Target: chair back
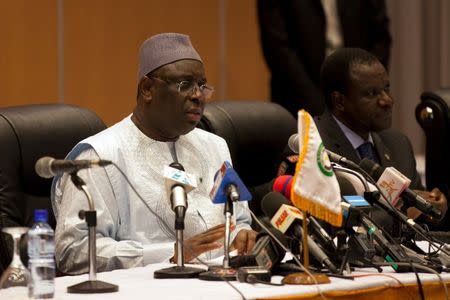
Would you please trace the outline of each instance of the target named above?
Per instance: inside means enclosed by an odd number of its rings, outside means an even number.
[[[44,156],[49,156],[60,159],[64,158],[76,143],[106,128],[102,120],[93,112],[87,109],[71,105],[59,104],[37,104],[4,108],[0,108],[0,227],[19,226],[25,226],[30,227],[33,223],[34,209],[43,208],[49,210],[49,223],[54,229],[56,224],[52,209],[50,197],[50,190],[52,179],[40,178],[35,171],[35,164],[38,159]],[[0,262],[5,266],[9,263],[11,251],[6,251],[10,245],[6,246],[5,235],[0,233]]]
[[[440,89],[440,90],[425,92],[421,94],[421,101],[416,108],[416,118],[419,124],[425,132],[426,140],[426,153],[425,157],[426,163],[426,183],[427,189],[431,189],[437,187],[449,196],[450,188],[450,175],[448,171],[450,167],[450,160],[448,156],[450,152],[450,88]]]
[[[281,154],[286,146],[289,137],[297,131],[296,119],[284,108],[274,102],[251,101],[218,101],[206,104],[203,117],[198,127],[220,136],[225,139],[228,145],[235,170],[246,185],[250,187],[265,183],[275,178]],[[259,204],[252,201],[249,204],[253,211],[260,211]]]

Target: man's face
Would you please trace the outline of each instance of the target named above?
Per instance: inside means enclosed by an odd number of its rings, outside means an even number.
[[[345,124],[350,128],[361,136],[366,139],[369,132],[374,131],[375,132],[390,128],[392,121],[392,107],[394,102],[390,92],[390,84],[388,75],[385,69],[381,63],[374,63],[372,64],[354,64],[350,66],[349,83],[348,90],[342,102],[340,114]]]
[[[202,117],[206,100],[204,95],[200,91],[198,86],[206,83],[204,68],[201,62],[194,60],[181,60],[161,67],[149,78],[156,77],[156,79],[152,79],[154,88],[153,98],[150,104],[152,113],[151,114],[152,119],[151,122],[165,138],[173,138],[187,133],[193,130]],[[178,91],[179,87],[178,83],[182,81],[190,81],[198,84],[192,92],[184,93]]]

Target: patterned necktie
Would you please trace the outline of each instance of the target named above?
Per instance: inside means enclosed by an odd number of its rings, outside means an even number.
[[[379,163],[379,160],[374,148],[373,144],[369,142],[365,142],[357,148],[357,150],[361,158],[361,159],[366,158],[371,160],[377,163]]]

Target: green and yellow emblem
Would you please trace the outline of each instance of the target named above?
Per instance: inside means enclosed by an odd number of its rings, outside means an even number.
[[[325,150],[323,143],[322,142],[318,148],[317,155],[317,163],[319,168],[324,175],[328,176],[332,176],[333,174],[333,170],[328,156]]]

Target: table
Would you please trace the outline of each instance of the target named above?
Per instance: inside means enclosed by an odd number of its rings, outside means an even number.
[[[66,290],[68,286],[87,280],[88,275],[58,277],[55,281],[56,289],[55,298],[64,300],[81,299],[119,299],[124,300],[147,299],[212,299],[216,300],[225,299],[229,300],[242,298],[234,289],[224,282],[203,281],[198,279],[153,279],[153,272],[161,268],[168,267],[170,264],[154,264],[148,266],[101,273],[97,273],[97,279],[119,285],[119,292],[107,294],[68,294]],[[392,299],[419,299],[415,277],[413,273],[393,273],[391,268],[386,267],[381,275],[374,269],[367,269],[352,273],[367,276],[358,278],[353,281],[336,278],[330,278],[332,283],[319,286],[322,293],[326,295],[327,299],[381,299],[385,300]],[[231,283],[244,294],[247,299],[322,299],[318,293],[318,286],[309,286],[287,285],[279,287],[257,284],[253,285],[235,281]],[[421,273],[419,275],[425,290],[426,299],[445,299],[444,289],[436,275]],[[0,291],[0,299],[13,300],[18,288],[11,288]],[[442,277],[450,288],[450,273],[441,273]],[[280,282],[283,277],[274,275],[272,282]]]

